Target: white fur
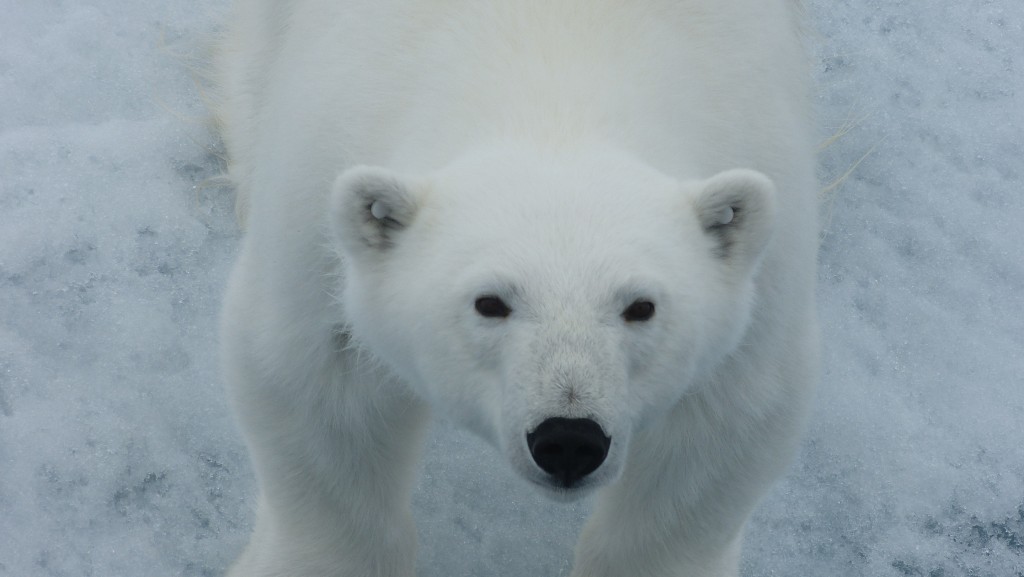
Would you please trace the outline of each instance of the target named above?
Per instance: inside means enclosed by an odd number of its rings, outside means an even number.
[[[798,39],[797,5],[791,0],[248,0],[236,4],[220,57],[220,119],[248,228],[225,302],[223,345],[226,380],[256,469],[262,495],[253,540],[229,573],[234,577],[295,576],[412,577],[415,542],[409,498],[429,406],[489,440],[505,456],[513,471],[555,499],[571,499],[598,488],[598,506],[577,547],[573,577],[735,577],[742,529],[755,503],[790,460],[816,372],[814,286],[817,228],[805,67]],[[529,455],[525,434],[549,417],[592,418],[612,438],[607,461],[573,490],[555,488]],[[513,311],[507,318],[483,318],[473,307],[481,295],[500,296]],[[655,302],[655,316],[647,322],[626,321],[621,313],[637,299]]]

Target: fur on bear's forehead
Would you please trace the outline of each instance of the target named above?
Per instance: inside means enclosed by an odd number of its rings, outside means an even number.
[[[446,260],[463,266],[494,265],[510,268],[511,276],[538,275],[548,278],[575,277],[585,270],[591,278],[597,270],[616,271],[616,277],[633,268],[664,269],[683,260],[681,245],[698,245],[686,233],[688,221],[696,222],[688,201],[689,189],[678,181],[620,152],[599,146],[581,147],[572,150],[548,151],[516,147],[503,147],[486,150],[462,158],[427,178],[429,191],[422,202],[424,232],[434,239],[430,253],[447,255]],[[665,238],[678,238],[678,243],[664,243]]]
[[[592,145],[554,151],[516,146],[506,146],[486,150],[462,157],[436,173],[431,179],[432,197],[456,210],[461,209],[480,214],[538,217],[549,215],[566,223],[582,219],[608,216],[623,219],[633,214],[642,215],[651,211],[668,209],[670,204],[680,204],[685,194],[679,182],[617,150],[599,145]]]
[[[523,178],[477,187],[471,183],[433,190],[424,207],[431,214],[433,223],[444,223],[444,240],[465,245],[468,250],[481,253],[496,249],[505,254],[560,253],[578,260],[587,260],[589,255],[630,254],[638,250],[659,251],[666,247],[665,238],[683,238],[687,214],[686,192],[675,183],[665,183],[660,186],[638,185],[634,182],[583,182],[560,179]]]

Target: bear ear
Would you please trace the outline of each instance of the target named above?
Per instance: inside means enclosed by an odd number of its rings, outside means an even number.
[[[334,237],[341,248],[352,254],[359,254],[366,251],[375,252],[385,251],[391,248],[402,231],[409,226],[417,210],[417,204],[411,185],[402,178],[386,169],[376,167],[358,166],[347,170],[335,180],[330,199],[330,216]]]
[[[738,272],[750,272],[756,267],[774,229],[775,213],[775,186],[768,177],[757,171],[742,169],[723,171],[703,182],[694,202],[694,207],[701,226],[706,234],[712,239],[716,256],[730,264]]]

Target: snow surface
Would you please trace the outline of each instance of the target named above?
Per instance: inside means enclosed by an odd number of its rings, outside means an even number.
[[[219,575],[245,543],[253,518],[254,480],[222,392],[216,360],[216,321],[221,292],[238,239],[230,195],[212,180],[222,168],[190,66],[212,32],[225,0],[0,0],[0,576],[110,576]],[[1024,2],[1017,0],[812,0],[810,10],[822,142],[840,134],[821,154],[821,177],[827,191],[819,278],[826,366],[815,412],[797,464],[753,517],[743,568],[749,576],[1024,576],[1024,194]],[[468,575],[567,576],[573,542],[589,504],[554,505],[511,476],[506,467],[483,443],[443,423],[436,425],[414,501],[420,529],[420,577]]]

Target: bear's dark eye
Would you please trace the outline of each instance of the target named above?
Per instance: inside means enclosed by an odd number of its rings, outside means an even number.
[[[477,298],[475,302],[475,309],[481,316],[489,318],[507,318],[512,311],[500,297],[489,295]]]
[[[656,308],[652,302],[644,300],[637,300],[627,307],[622,314],[623,319],[628,322],[641,322],[650,320],[653,316]]]

